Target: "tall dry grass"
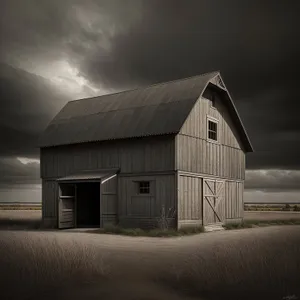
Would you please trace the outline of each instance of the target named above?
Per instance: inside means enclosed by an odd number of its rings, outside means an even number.
[[[57,239],[49,233],[32,237],[30,232],[22,232],[21,235],[1,240],[0,247],[0,290],[6,290],[7,295],[5,299],[14,298],[19,291],[23,291],[22,295],[27,294],[38,294],[48,290],[76,283],[89,283],[96,279],[107,280],[109,277],[109,266],[106,262],[106,257],[108,253],[104,254],[98,251],[96,247],[87,243],[82,243],[66,236],[64,239]],[[18,290],[11,289],[7,289],[7,283],[18,286]]]
[[[79,233],[53,232],[26,232],[4,231],[0,232],[0,288],[3,299],[73,299],[208,299],[281,299],[286,296],[293,295],[300,297],[300,242],[300,226],[285,226],[226,231],[171,239],[128,237]]]

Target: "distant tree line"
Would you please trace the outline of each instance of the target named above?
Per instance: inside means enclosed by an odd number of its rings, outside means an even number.
[[[284,204],[286,205],[249,205],[245,204],[244,206],[244,210],[247,211],[296,211],[294,212],[300,211],[300,206],[296,205]]]

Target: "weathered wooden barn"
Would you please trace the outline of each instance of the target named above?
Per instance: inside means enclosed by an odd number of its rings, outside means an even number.
[[[167,220],[169,225],[178,228],[186,226],[210,226],[242,221],[243,215],[243,196],[245,173],[245,155],[253,149],[235,106],[219,72],[215,72],[202,75],[108,95],[68,102],[52,121],[41,136],[40,145],[42,189],[42,213],[44,225],[58,228],[83,227],[102,227],[115,222],[123,227],[158,227],[161,220]]]

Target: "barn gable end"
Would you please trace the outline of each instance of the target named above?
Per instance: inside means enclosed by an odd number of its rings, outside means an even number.
[[[200,223],[205,224],[238,221],[243,218],[243,190],[245,175],[245,154],[253,150],[236,110],[232,100],[219,73],[209,82],[188,116],[175,140],[176,148],[175,166],[178,171],[178,203],[189,203],[188,208],[200,206],[197,221],[190,219],[184,206],[179,206],[179,227]],[[215,209],[212,203],[217,203]],[[201,198],[197,198],[200,192]]]

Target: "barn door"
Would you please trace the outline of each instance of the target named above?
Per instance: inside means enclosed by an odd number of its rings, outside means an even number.
[[[224,186],[224,182],[215,180],[208,179],[204,179],[203,182],[203,221],[204,225],[215,224],[219,224],[225,222],[225,207]]]
[[[59,216],[58,221],[58,227],[61,229],[67,228],[71,228],[75,227],[76,223],[76,208],[75,210],[76,202],[76,185],[74,184],[69,184],[63,183],[65,184],[60,184],[59,189],[59,200],[58,198],[59,203],[58,208],[59,208],[58,215]]]

